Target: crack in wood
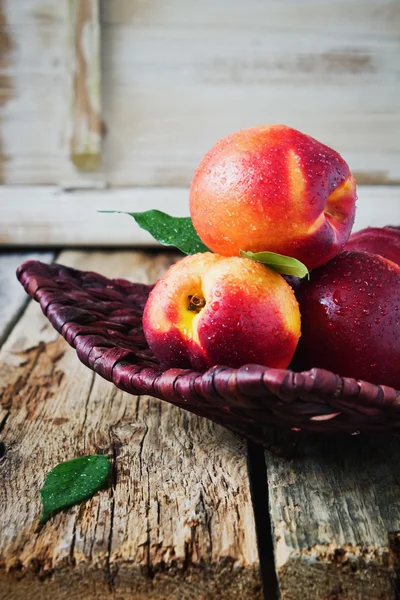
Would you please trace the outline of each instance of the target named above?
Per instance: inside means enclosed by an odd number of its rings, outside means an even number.
[[[88,408],[91,397],[92,392],[95,380],[96,374],[92,372],[92,377],[90,387],[88,393],[86,397],[84,411],[84,415],[82,423],[82,428],[81,426],[82,431],[85,431],[85,429],[88,413]]]
[[[0,423],[0,433],[2,432],[5,427],[5,426],[10,415],[11,414],[10,411],[7,411],[3,417]]]

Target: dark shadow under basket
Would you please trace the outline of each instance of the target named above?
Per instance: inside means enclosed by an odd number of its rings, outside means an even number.
[[[56,264],[49,265],[29,260],[18,268],[17,276],[30,296],[39,302],[44,313],[55,328],[75,349],[80,360],[91,369],[123,390],[134,395],[148,394],[205,417],[260,443],[267,444],[267,435],[272,425],[279,425],[292,430],[309,430],[323,433],[386,431],[400,430],[400,392],[395,389],[345,377],[317,368],[299,373],[289,370],[272,369],[257,365],[246,365],[238,369],[216,366],[203,373],[180,369],[166,369],[160,366],[151,354],[142,332],[142,312],[151,286],[131,283],[121,279],[111,280],[92,272],[84,272]]]

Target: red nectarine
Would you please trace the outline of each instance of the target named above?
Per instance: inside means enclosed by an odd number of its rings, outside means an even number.
[[[261,264],[245,258],[223,257],[209,252],[186,257],[172,266],[158,281],[149,296],[144,310],[143,327],[148,344],[156,357],[165,366],[202,370],[217,364],[238,367],[249,362],[279,368],[286,368],[292,359],[300,334],[300,315],[297,302],[293,292],[282,276]]]
[[[221,140],[205,155],[195,173],[190,187],[190,212],[195,229],[204,244],[214,252],[227,256],[237,256],[241,250],[257,252],[266,250],[297,258],[311,270],[331,259],[342,249],[350,233],[355,213],[356,185],[348,166],[341,156],[335,151],[303,133],[282,125],[274,125],[251,128],[239,131]]]
[[[296,366],[303,369],[314,367],[325,368],[341,375],[362,379],[378,384],[384,384],[400,389],[400,268],[394,263],[378,255],[354,251],[343,251],[333,260],[311,273],[311,280],[302,282],[297,290],[302,318],[302,335],[295,358]]]
[[[374,254],[378,254],[400,265],[400,227],[385,226],[381,228],[369,227],[352,234],[345,246],[345,250],[351,250],[366,251]]]

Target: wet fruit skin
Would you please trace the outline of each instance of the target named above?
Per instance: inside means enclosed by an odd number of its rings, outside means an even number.
[[[400,265],[400,227],[387,226],[380,228],[368,227],[351,235],[344,249],[351,250],[366,251],[371,253],[378,254]]]
[[[302,336],[295,356],[296,368],[307,369],[314,367],[324,368],[342,375],[400,389],[400,266],[382,257],[364,252],[344,251],[327,264],[312,272],[310,282],[303,281],[296,293],[300,306],[302,318]]]
[[[257,252],[267,250],[294,257],[302,261],[310,270],[323,264],[334,257],[343,247],[349,237],[355,214],[356,188],[355,181],[346,163],[338,153],[303,133],[282,125],[272,125],[241,130],[219,141],[203,158],[194,174],[190,190],[190,212],[195,229],[206,246],[214,252],[227,256],[237,256],[241,250]]]
[[[300,313],[293,291],[279,274],[259,263],[240,257],[223,257],[209,252],[186,257],[171,267],[156,284],[150,294],[144,310],[143,327],[147,342],[159,362],[168,367],[189,368],[202,371],[217,364],[238,367],[248,363],[254,363],[279,368],[286,368],[292,359],[300,334]]]

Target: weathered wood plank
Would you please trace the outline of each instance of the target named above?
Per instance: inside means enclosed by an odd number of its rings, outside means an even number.
[[[155,245],[154,239],[149,234],[139,228],[133,220],[126,215],[99,214],[97,210],[110,209],[126,211],[140,211],[152,208],[166,211],[177,216],[187,216],[189,212],[188,199],[189,193],[187,188],[131,188],[123,189],[62,191],[54,187],[35,187],[1,186],[0,191],[0,209],[2,217],[0,221],[0,244],[30,245],[35,244],[61,246],[65,245],[72,246],[86,245],[109,246]],[[354,232],[369,225],[382,226],[389,224],[400,224],[400,186],[358,186],[359,197]],[[29,196],[34,212],[26,210],[26,200]]]
[[[246,467],[246,446],[243,440],[209,422],[149,397],[137,398],[121,392],[80,364],[74,353],[49,325],[36,304],[32,303],[9,337],[0,355],[0,386],[3,404],[11,413],[2,432],[5,454],[0,463],[0,598],[10,600],[49,598],[75,600],[116,599],[158,600],[176,598],[222,599],[226,598],[261,599],[254,524]],[[42,528],[38,527],[39,507],[39,488],[47,471],[59,461],[92,452],[105,452],[113,459],[113,482],[110,488],[100,492],[89,501],[54,517]],[[64,252],[59,259],[61,263],[145,282],[155,279],[173,259],[172,255],[131,252],[91,253]]]
[[[26,260],[42,260],[46,262],[51,261],[54,255],[50,252],[42,253],[38,252],[32,253],[27,253],[17,252],[11,253],[4,251],[0,253],[0,346],[16,321],[24,307],[28,303],[28,299],[23,289],[17,280],[15,273],[18,266]]]
[[[71,125],[70,154],[73,165],[80,170],[85,171],[98,169],[101,161],[101,86],[99,0],[69,0],[70,39],[71,43]]]
[[[4,1],[0,0],[0,108],[7,104],[8,101],[12,95],[12,77],[7,72],[11,59],[12,41],[7,27],[4,12]],[[6,159],[5,150],[2,143],[2,139],[0,134],[0,183],[2,183],[4,179],[3,168],[4,162]],[[4,116],[2,110],[0,113],[0,123]]]
[[[194,169],[204,152],[219,138],[237,129],[263,123],[283,122],[311,134],[341,152],[358,176],[358,182],[386,184],[400,181],[399,50],[400,9],[397,0],[340,0],[282,1],[203,0],[200,12],[194,3],[184,0],[133,2],[119,1],[103,2],[102,45],[102,100],[106,134],[103,146],[103,169],[96,177],[114,185],[188,185]],[[3,143],[4,181],[11,184],[48,184],[80,179],[69,159],[69,139],[65,125],[69,111],[68,86],[68,14],[66,2],[34,0],[4,0],[6,29],[13,51],[9,53],[8,65],[0,74],[10,78],[0,89],[7,101],[2,108],[1,138]]]
[[[396,573],[399,566],[400,498],[400,479],[398,467],[400,456],[400,440],[398,436],[355,437],[322,439],[315,436],[307,436],[299,443],[299,457],[289,462],[266,453],[269,494],[276,567],[282,600],[313,600],[317,599],[354,600],[396,600]]]

